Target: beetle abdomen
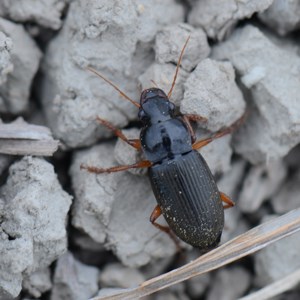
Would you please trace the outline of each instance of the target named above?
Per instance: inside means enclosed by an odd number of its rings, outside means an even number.
[[[179,238],[195,247],[203,249],[209,249],[216,246],[219,243],[224,224],[224,212],[219,192],[213,177],[204,159],[198,152],[193,150],[193,151],[175,158],[153,166],[149,170],[150,179],[155,196],[165,218],[170,227]]]

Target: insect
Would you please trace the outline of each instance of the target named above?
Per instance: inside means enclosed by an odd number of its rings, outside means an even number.
[[[188,43],[189,37],[182,48],[171,87],[168,94],[158,88],[145,89],[141,94],[139,103],[131,99],[115,85],[98,72],[91,68],[87,68],[113,87],[126,99],[139,109],[138,117],[142,124],[140,139],[127,139],[123,133],[106,120],[97,117],[98,122],[114,132],[114,134],[137,150],[142,151],[145,159],[134,164],[116,166],[109,168],[101,168],[81,164],[81,168],[96,174],[124,171],[133,168],[148,168],[148,172],[153,191],[157,201],[157,205],[150,216],[150,220],[153,225],[166,233],[179,245],[176,237],[193,246],[204,250],[208,250],[217,246],[220,240],[224,224],[224,208],[230,207],[234,205],[230,198],[218,190],[216,183],[208,166],[201,154],[197,151],[214,140],[232,132],[241,122],[241,118],[230,126],[215,133],[209,137],[197,141],[190,121],[206,120],[200,116],[190,115],[181,115],[170,100],[184,51]],[[162,213],[169,226],[163,226],[156,221]]]

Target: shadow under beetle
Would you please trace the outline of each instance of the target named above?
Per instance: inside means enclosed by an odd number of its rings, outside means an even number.
[[[96,174],[116,172],[134,168],[149,168],[149,176],[154,194],[158,203],[150,217],[151,224],[170,235],[179,249],[177,237],[187,243],[204,251],[208,250],[217,246],[220,240],[224,224],[224,208],[230,207],[234,205],[230,198],[218,190],[216,183],[208,166],[198,150],[212,141],[233,131],[242,122],[243,117],[228,127],[207,138],[196,141],[195,134],[189,121],[206,120],[205,118],[194,115],[184,115],[180,114],[170,99],[175,83],[183,54],[189,40],[188,38],[181,52],[170,91],[167,96],[164,91],[158,88],[145,89],[141,94],[139,103],[135,102],[110,81],[92,68],[87,68],[116,89],[122,96],[139,108],[138,117],[142,123],[142,127],[139,139],[128,139],[121,131],[105,120],[97,117],[98,122],[114,132],[114,134],[137,150],[142,151],[146,159],[131,165],[124,165],[107,168],[100,168],[92,166],[81,165],[81,168]],[[169,226],[160,225],[156,221],[162,213]],[[223,207],[222,201],[226,203]]]

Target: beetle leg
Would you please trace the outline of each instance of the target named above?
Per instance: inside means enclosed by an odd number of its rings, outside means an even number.
[[[194,143],[196,140],[196,136],[191,124],[189,119],[187,115],[183,115],[183,119],[191,136],[192,143]]]
[[[224,204],[224,209],[229,208],[234,206],[235,204],[230,198],[230,197],[225,194],[226,193],[220,192],[220,196],[222,201],[227,204],[225,206]]]
[[[197,141],[192,145],[192,149],[197,150],[205,146],[214,140],[218,138],[222,137],[227,134],[229,134],[239,127],[244,121],[246,117],[247,113],[246,113],[244,114],[243,114],[241,118],[240,118],[230,126],[226,128],[224,128],[214,134],[210,137],[202,140]]]
[[[100,168],[92,166],[88,166],[83,164],[81,164],[80,168],[83,169],[87,170],[88,172],[97,174],[108,173],[123,171],[134,168],[147,168],[153,165],[152,164],[151,162],[147,160],[144,160],[137,163],[130,165],[122,165],[109,168]]]
[[[196,136],[193,128],[190,122],[193,121],[193,122],[200,121],[204,122],[208,120],[207,119],[203,117],[197,115],[189,114],[185,114],[182,116],[184,121],[187,126],[189,132],[191,136],[192,142],[193,144],[196,140]]]
[[[197,122],[195,121],[203,122],[201,123],[206,122],[207,122],[207,118],[203,117],[199,115],[193,114],[185,114],[184,116],[190,121]]]
[[[114,126],[114,125],[107,121],[97,116],[96,121],[97,119],[97,122],[103,125],[113,132],[115,135],[137,150],[140,150],[141,148],[141,144],[139,139],[129,139],[123,134],[121,130],[115,127]]]
[[[179,252],[182,250],[180,246],[179,241],[175,234],[173,232],[168,226],[164,226],[156,222],[156,221],[162,213],[159,205],[157,205],[154,209],[150,217],[150,221],[155,227],[164,232],[167,233],[174,243],[175,243],[177,251]]]

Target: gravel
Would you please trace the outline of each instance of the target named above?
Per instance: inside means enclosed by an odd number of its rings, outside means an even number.
[[[108,295],[141,283],[198,257],[200,251],[182,243],[183,255],[176,255],[176,248],[169,236],[157,230],[148,219],[157,204],[144,169],[97,175],[80,169],[81,164],[100,167],[130,164],[143,159],[142,155],[96,121],[97,116],[110,122],[130,138],[138,139],[141,127],[137,117],[137,109],[111,86],[86,68],[92,67],[115,84],[129,97],[138,102],[143,89],[156,86],[169,93],[179,56],[186,39],[190,39],[180,65],[178,77],[171,98],[182,113],[199,115],[208,119],[191,123],[199,140],[233,123],[246,113],[244,123],[234,132],[217,140],[200,150],[216,178],[220,190],[232,198],[237,206],[226,211],[222,243],[274,216],[299,207],[300,153],[300,114],[299,1],[266,0],[252,1],[191,0],[187,1],[165,0],[86,1],[82,0],[16,1],[3,0],[0,4],[0,123],[12,123],[21,115],[29,125],[46,126],[59,142],[59,150],[46,160],[38,155],[33,145],[27,156],[0,155],[0,300],[21,299],[87,299],[96,295]],[[247,259],[151,295],[146,299],[236,299],[299,268],[299,233],[278,242]],[[292,294],[299,298],[299,293],[296,289]],[[158,223],[165,224],[161,216]],[[3,148],[6,140],[0,139]],[[25,142],[17,136],[17,142]]]

